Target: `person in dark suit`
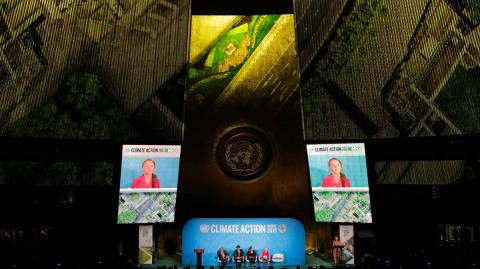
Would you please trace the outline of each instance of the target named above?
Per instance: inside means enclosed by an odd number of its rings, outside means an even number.
[[[246,255],[247,259],[250,264],[250,266],[256,265],[255,264],[257,260],[257,256],[256,252],[253,247],[254,246],[250,246],[248,250]]]
[[[244,255],[243,250],[239,247],[241,246],[237,245],[235,250],[233,254],[234,261],[237,268],[241,268],[243,263]]]

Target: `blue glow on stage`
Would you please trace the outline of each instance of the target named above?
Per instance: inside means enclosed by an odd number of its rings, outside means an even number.
[[[190,220],[184,225],[182,239],[182,246],[183,250],[182,261],[183,265],[191,265],[196,264],[196,255],[193,249],[204,249],[203,258],[203,265],[210,266],[218,266],[217,251],[221,246],[225,248],[232,264],[232,256],[236,246],[239,244],[245,255],[250,246],[254,247],[257,256],[260,256],[264,248],[267,247],[271,258],[275,254],[283,254],[284,260],[281,262],[271,262],[272,265],[282,265],[286,266],[301,265],[305,265],[305,234],[303,225],[297,220],[289,218],[196,218]]]

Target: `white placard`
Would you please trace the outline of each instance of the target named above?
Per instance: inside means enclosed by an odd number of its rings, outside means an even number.
[[[339,226],[340,238],[341,244],[344,246],[341,257],[342,263],[347,264],[354,264],[354,230],[353,225],[341,225]]]

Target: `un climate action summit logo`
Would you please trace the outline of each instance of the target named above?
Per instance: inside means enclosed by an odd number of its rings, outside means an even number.
[[[278,231],[281,233],[285,233],[287,230],[287,226],[284,224],[279,224],[278,227]]]
[[[200,231],[203,233],[208,233],[209,231],[209,225],[205,224],[201,224],[203,225],[200,225]]]
[[[217,161],[222,170],[234,179],[244,180],[251,180],[256,178],[263,174],[267,170],[270,165],[272,156],[272,149],[269,142],[263,133],[256,129],[249,127],[239,127],[231,130],[222,136],[217,146],[216,151]]]

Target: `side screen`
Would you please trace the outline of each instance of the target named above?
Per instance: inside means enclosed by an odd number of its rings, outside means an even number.
[[[365,152],[365,148],[363,143],[344,143],[340,144],[315,144],[307,145],[307,150],[309,171],[312,189],[315,218],[316,222],[347,222],[368,223],[372,222],[368,181],[368,177]]]
[[[177,188],[181,147],[178,145],[124,145],[122,152],[119,205],[117,222],[120,224],[139,223],[149,223],[170,222],[174,221]]]

